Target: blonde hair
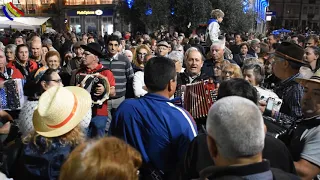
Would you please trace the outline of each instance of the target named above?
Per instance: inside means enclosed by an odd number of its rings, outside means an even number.
[[[54,139],[58,138],[61,145],[71,145],[72,147],[76,147],[77,145],[81,143],[85,140],[85,136],[82,129],[80,125],[79,125],[74,128],[74,129],[67,133],[61,136],[53,138],[46,137],[42,136],[36,132],[34,131],[30,133],[24,138],[23,139],[23,143],[26,144],[31,143],[37,147],[41,147],[40,146],[37,142],[38,137],[41,137],[45,139],[45,142],[46,144],[44,148],[44,152],[43,153],[47,152],[51,147],[53,140]]]
[[[80,145],[70,154],[68,158],[62,166],[59,179],[62,180],[66,180],[73,179],[71,180],[94,179],[122,180],[139,180],[139,172],[138,170],[142,164],[142,159],[140,153],[129,145],[123,141],[117,138],[113,137],[106,137],[99,140],[86,142]]]
[[[224,16],[224,12],[222,10],[218,9],[215,9],[211,11],[211,18],[217,19],[221,17],[223,18]]]
[[[230,64],[225,64],[222,69],[222,72],[229,68],[233,69],[233,73],[232,78],[243,78],[243,76],[241,70],[241,69],[237,64],[229,63]],[[222,76],[222,80],[224,80],[224,78],[226,77]]]
[[[139,46],[138,46],[135,51],[133,59],[133,62],[136,66],[140,67],[144,64],[143,63],[141,64],[137,61],[137,57],[138,53],[141,49],[143,49],[147,50],[147,54],[151,54],[151,50],[147,45],[143,44]]]

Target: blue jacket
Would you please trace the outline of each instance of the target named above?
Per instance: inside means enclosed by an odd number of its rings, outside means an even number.
[[[145,163],[151,163],[156,168],[165,172],[165,173],[173,171],[179,161],[187,150],[189,144],[197,134],[197,129],[193,119],[187,111],[180,107],[173,105],[168,98],[155,94],[148,94],[138,99],[130,99],[126,100],[119,106],[111,123],[110,134],[121,138],[140,152]]]

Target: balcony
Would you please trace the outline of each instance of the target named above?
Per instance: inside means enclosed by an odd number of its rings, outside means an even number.
[[[100,5],[107,4],[116,4],[120,1],[118,0],[64,0],[64,5],[68,6],[83,5],[95,5],[102,4]]]

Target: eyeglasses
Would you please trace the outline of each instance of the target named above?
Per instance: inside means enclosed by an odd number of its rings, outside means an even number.
[[[214,69],[221,70],[221,67],[214,67]]]
[[[223,71],[224,74],[228,74],[232,76],[234,73],[233,71]]]
[[[137,55],[142,56],[144,56],[148,54],[146,53],[137,53]]]
[[[47,80],[49,81],[53,81],[57,83],[62,83],[62,79],[58,79],[56,80]]]

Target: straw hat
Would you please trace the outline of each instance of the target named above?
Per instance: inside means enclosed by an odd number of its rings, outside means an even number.
[[[314,75],[310,77],[312,78],[296,78],[295,81],[301,84],[303,84],[307,82],[311,82],[318,83],[320,84],[320,69],[319,69],[313,74]]]
[[[57,137],[63,135],[67,133],[76,127],[89,111],[91,107],[92,102],[90,94],[84,89],[79,87],[52,87],[43,93],[40,98],[38,106],[33,115],[33,123],[35,131],[39,134],[46,137]]]

